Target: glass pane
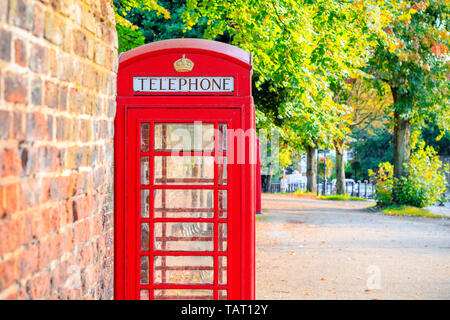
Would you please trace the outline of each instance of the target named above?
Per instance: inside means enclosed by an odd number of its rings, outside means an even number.
[[[141,256],[141,275],[140,284],[145,285],[149,284],[149,257],[147,256]]]
[[[140,300],[149,300],[149,290],[140,290]]]
[[[213,190],[166,190],[158,189],[154,191],[154,218],[169,217],[174,217],[181,218],[185,217],[196,218],[213,218]]]
[[[225,256],[219,256],[218,259],[218,274],[219,284],[224,285],[228,284],[227,283],[227,257]]]
[[[227,224],[225,223],[219,223],[218,245],[219,249],[217,250],[222,251],[227,251]]]
[[[141,152],[149,152],[149,148],[150,142],[149,138],[150,124],[148,123],[142,123],[141,126]]]
[[[218,300],[227,300],[227,290],[218,290]]]
[[[154,290],[154,299],[157,300],[213,300],[213,290],[186,289],[161,289],[159,290]]]
[[[218,160],[218,184],[221,185],[227,185],[227,158],[225,157],[219,157]]]
[[[141,217],[144,218],[149,218],[149,194],[150,196],[149,190],[141,190]]]
[[[196,122],[188,124],[178,123],[156,123],[154,127],[155,146],[153,147],[158,151],[205,151],[210,152],[214,150],[214,125],[208,123]]]
[[[212,284],[214,279],[213,261],[213,257],[207,256],[154,256],[154,284]]]
[[[150,180],[149,163],[149,157],[147,156],[143,157],[141,157],[141,178],[140,180],[142,185],[148,185]]]
[[[178,251],[212,251],[214,246],[213,243],[213,223],[174,223],[154,223],[154,240],[155,250]]]
[[[147,223],[142,223],[141,226],[141,251],[148,251],[149,249],[149,224]]]
[[[219,124],[218,126],[219,132],[218,136],[219,140],[218,147],[219,145],[219,152],[225,152],[227,149],[227,124]]]
[[[212,185],[214,184],[214,157],[206,156],[155,156],[155,166],[154,170],[155,176],[154,178],[155,184],[171,185],[188,184],[197,185],[201,184]]]
[[[227,218],[227,190],[219,190],[218,193],[218,206],[219,218]]]

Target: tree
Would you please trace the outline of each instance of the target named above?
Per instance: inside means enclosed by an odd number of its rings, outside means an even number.
[[[344,153],[352,135],[356,132],[365,130],[369,128],[382,127],[386,125],[386,112],[392,104],[392,97],[389,86],[385,85],[377,89],[373,80],[367,79],[349,79],[346,85],[341,87],[339,92],[335,96],[340,103],[345,103],[348,107],[348,112],[340,120],[337,124],[340,127],[339,134],[335,136],[333,140],[336,153],[336,194],[345,194],[346,190],[345,185],[345,172]]]
[[[308,187],[312,192],[315,188],[315,150],[319,147],[331,146],[332,138],[339,129],[335,124],[346,112],[345,106],[335,103],[332,87],[344,83],[346,79],[360,73],[359,69],[365,65],[370,55],[369,48],[376,45],[376,35],[380,34],[386,21],[379,18],[378,10],[371,10],[376,5],[376,1],[352,2],[321,0],[316,1],[280,0],[258,1],[254,0],[202,1],[187,0],[187,10],[183,13],[184,20],[188,28],[195,26],[203,17],[208,19],[205,38],[213,38],[226,32],[232,36],[232,43],[252,52],[254,59],[254,68],[259,77],[256,83],[257,87],[266,81],[270,81],[275,90],[281,86],[288,96],[279,107],[277,113],[283,124],[282,128],[286,138],[306,149],[308,154]]]
[[[123,52],[144,44],[146,39],[136,23],[133,10],[139,10],[151,13],[154,12],[157,16],[161,16],[166,20],[170,18],[170,13],[165,8],[158,4],[158,0],[113,0],[116,24],[116,29],[118,34],[119,48],[119,52]]]
[[[437,151],[440,156],[450,156],[450,132],[442,132],[436,124],[426,121],[422,129],[420,138],[427,144],[425,145],[431,146]]]
[[[447,30],[450,11],[448,1],[441,0],[419,2],[407,1],[398,1],[394,4],[388,4],[392,13],[390,26],[383,28],[389,40],[380,42],[369,62],[367,71],[371,73],[375,78],[385,82],[390,86],[393,96],[394,103],[392,108],[394,133],[393,150],[394,176],[398,178],[406,176],[411,150],[411,125],[420,124],[425,119],[435,122],[441,130],[446,131],[450,128],[449,87],[450,71],[448,61],[448,48],[449,34]]]
[[[354,134],[351,144],[355,154],[355,158],[360,164],[363,177],[367,179],[369,170],[376,171],[378,170],[378,166],[382,163],[391,162],[393,155],[393,136],[387,127],[377,127],[375,128],[367,128]]]

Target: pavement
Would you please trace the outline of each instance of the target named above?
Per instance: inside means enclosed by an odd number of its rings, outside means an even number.
[[[407,217],[387,216],[367,209],[372,201],[331,201],[304,199],[291,195],[264,194],[262,203],[263,213],[256,221],[256,299],[398,299],[450,299],[450,220],[441,218]]]
[[[444,206],[436,206],[428,207],[424,208],[426,209],[431,212],[431,213],[445,216],[450,217],[450,203],[446,202]]]

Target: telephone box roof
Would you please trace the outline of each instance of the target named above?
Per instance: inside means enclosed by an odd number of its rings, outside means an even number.
[[[232,45],[216,41],[201,39],[183,38],[185,39],[174,39],[158,41],[141,46],[120,54],[119,59],[119,64],[126,64],[131,63],[138,57],[149,55],[177,52],[181,49],[187,50],[190,52],[196,52],[215,55],[222,56],[239,64],[244,64],[251,68],[252,66],[252,57],[251,53]]]

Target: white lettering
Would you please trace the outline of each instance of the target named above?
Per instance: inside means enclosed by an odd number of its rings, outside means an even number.
[[[133,88],[134,92],[234,92],[234,77],[133,77]]]

